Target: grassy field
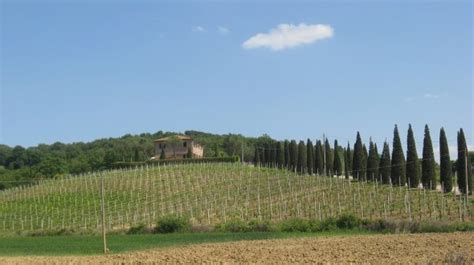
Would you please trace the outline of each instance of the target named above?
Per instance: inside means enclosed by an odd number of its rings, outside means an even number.
[[[112,235],[108,236],[108,247],[111,253],[119,253],[128,251],[141,250],[152,248],[172,247],[183,246],[193,244],[219,242],[226,242],[246,240],[279,239],[301,237],[314,237],[348,235],[357,235],[374,234],[366,231],[351,230],[349,231],[336,231],[316,233],[295,233],[273,232],[224,233],[188,233],[145,235]],[[52,256],[55,255],[91,255],[102,254],[102,238],[99,236],[85,236],[72,235],[68,236],[52,236],[30,237],[0,237],[0,256],[15,256],[38,255]]]
[[[141,224],[152,227],[160,217],[170,214],[189,217],[193,223],[212,225],[235,219],[248,220],[255,219],[277,221],[293,217],[321,220],[347,213],[351,213],[361,218],[374,219],[391,218],[409,220],[469,220],[473,211],[471,202],[465,203],[464,197],[432,191],[385,185],[375,182],[355,182],[344,179],[322,176],[300,175],[284,170],[247,166],[236,163],[222,163],[218,164],[203,164],[145,167],[127,170],[118,170],[45,181],[35,186],[15,188],[0,192],[0,234],[30,231],[56,231],[60,229],[69,229],[96,232],[100,230],[100,176],[104,176],[105,190],[106,223],[109,230],[124,229]]]

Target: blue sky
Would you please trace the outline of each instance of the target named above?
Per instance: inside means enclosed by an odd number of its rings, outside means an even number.
[[[450,144],[454,145],[458,128],[464,128],[469,144],[473,143],[472,5],[470,1],[453,3],[417,2],[361,2],[356,4],[320,2],[314,3],[264,2],[257,4],[233,2],[228,4],[215,2],[173,3],[168,2],[116,3],[107,2],[97,3],[79,1],[39,3],[1,1],[1,125],[0,142],[4,144],[30,146],[42,143],[88,141],[99,138],[146,132],[197,130],[215,133],[239,133],[249,136],[258,136],[266,133],[277,139],[301,139],[321,137],[324,132],[332,139],[336,136],[344,145],[349,140],[353,143],[356,131],[360,131],[364,139],[371,137],[381,144],[385,138],[391,140],[394,124],[398,124],[404,141],[409,122],[413,124],[419,150],[422,142],[424,124],[429,123],[436,146],[440,127],[445,126]],[[272,42],[280,37],[278,27],[287,23],[290,32],[283,41],[288,46],[275,50]],[[330,34],[312,31],[318,25],[330,28]],[[299,29],[303,35],[290,35]],[[244,45],[247,40],[253,43],[252,47]]]

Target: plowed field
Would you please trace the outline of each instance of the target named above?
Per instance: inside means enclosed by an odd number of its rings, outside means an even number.
[[[474,264],[474,233],[447,233],[445,234],[411,234],[348,236],[287,239],[231,242],[233,243],[221,243],[205,244],[182,247],[156,249],[103,256],[17,257],[0,257],[0,264],[113,264],[192,263],[319,263],[362,263],[382,264],[387,263],[394,264],[437,264],[454,261],[463,261],[467,264]]]

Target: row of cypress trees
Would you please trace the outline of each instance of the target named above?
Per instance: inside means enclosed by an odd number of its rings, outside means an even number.
[[[391,154],[389,144],[385,141],[380,155],[377,145],[370,138],[368,151],[362,140],[359,132],[357,132],[355,144],[352,151],[349,142],[346,148],[340,147],[338,141],[334,139],[334,144],[332,149],[328,139],[317,140],[315,144],[309,139],[305,141],[286,140],[282,142],[276,141],[255,148],[254,165],[283,168],[303,174],[336,175],[340,177],[343,173],[346,178],[352,177],[362,181],[380,181],[385,184],[402,185],[407,185],[413,188],[417,187],[421,184],[425,189],[436,189],[437,183],[435,176],[436,165],[429,127],[425,124],[422,157],[418,156],[415,139],[411,124],[409,124],[407,136],[407,152],[405,157],[397,125],[395,125],[393,136],[392,150]],[[467,164],[469,160],[467,146],[463,131],[461,128],[457,135],[458,149],[458,160],[455,164],[455,170],[457,174],[457,183],[461,192],[466,193],[467,189],[472,194],[472,179],[471,166]],[[450,159],[448,144],[444,128],[441,128],[439,141],[440,145],[440,184],[445,192],[451,191],[453,187],[453,165]]]

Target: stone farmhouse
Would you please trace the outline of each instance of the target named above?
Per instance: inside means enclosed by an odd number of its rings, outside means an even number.
[[[193,158],[203,158],[203,147],[195,142],[190,136],[176,135],[177,136],[166,137],[155,140],[154,143],[155,156],[151,158],[154,160],[159,160],[163,150],[164,151],[165,159],[178,159],[187,158],[190,151]]]

